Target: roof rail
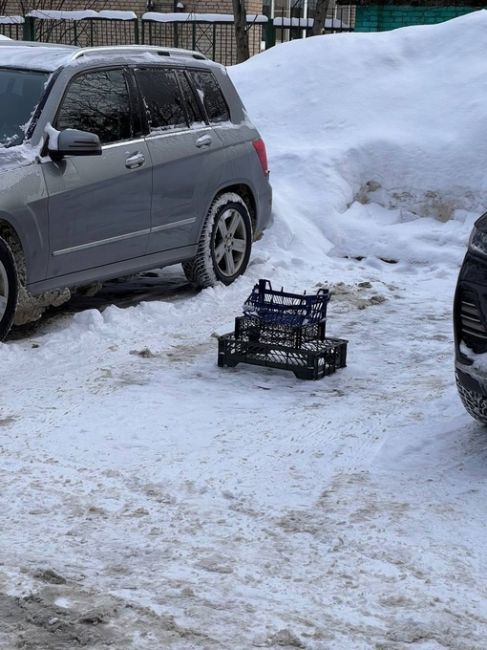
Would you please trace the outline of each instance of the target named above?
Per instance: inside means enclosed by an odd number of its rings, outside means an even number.
[[[90,47],[78,49],[71,57],[71,61],[77,60],[85,56],[93,54],[111,54],[116,55],[126,53],[134,54],[135,53],[149,53],[160,56],[173,57],[192,58],[198,60],[208,60],[205,56],[199,52],[195,51],[173,48],[166,48],[153,46],[135,45],[123,45],[121,46],[110,46]]]

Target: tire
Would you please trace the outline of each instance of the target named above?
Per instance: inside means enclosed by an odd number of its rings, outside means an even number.
[[[187,279],[194,284],[202,288],[214,286],[219,282],[228,285],[245,272],[250,258],[253,236],[251,219],[247,205],[241,197],[234,193],[229,192],[221,195],[215,199],[210,208],[202,230],[196,256],[182,265]]]
[[[19,284],[14,258],[10,248],[4,239],[0,238],[0,341],[3,341],[8,335],[14,319],[17,304]]]
[[[487,397],[485,397],[481,394],[471,390],[462,385],[457,378],[457,389],[462,402],[466,410],[472,417],[485,426],[487,426]]]

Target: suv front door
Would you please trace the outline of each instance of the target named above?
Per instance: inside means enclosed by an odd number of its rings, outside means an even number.
[[[149,153],[136,119],[135,100],[127,71],[119,67],[80,73],[71,80],[58,111],[54,126],[59,130],[73,128],[98,134],[102,144],[103,156],[87,157],[66,157],[59,162],[49,160],[44,162],[43,168],[49,195],[50,258],[48,270],[49,278],[102,266],[141,256],[146,253],[149,238],[152,183],[152,172]]]

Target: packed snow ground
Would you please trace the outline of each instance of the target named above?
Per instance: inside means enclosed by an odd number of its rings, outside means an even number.
[[[14,648],[233,649],[299,647],[315,650],[485,649],[487,642],[486,556],[487,436],[463,411],[454,388],[451,311],[454,284],[471,226],[486,204],[485,106],[487,101],[486,43],[487,11],[445,24],[381,34],[327,36],[277,47],[230,72],[268,146],[275,197],[275,223],[255,248],[250,271],[230,288],[217,287],[182,300],[147,302],[128,309],[92,310],[44,324],[32,335],[0,346],[1,401],[0,406],[0,648]],[[350,340],[348,368],[319,382],[301,382],[291,374],[242,366],[225,370],[216,368],[216,332],[224,331],[260,276],[291,289],[313,289],[325,282],[334,289],[328,331]],[[172,278],[180,271],[167,269],[161,276]]]

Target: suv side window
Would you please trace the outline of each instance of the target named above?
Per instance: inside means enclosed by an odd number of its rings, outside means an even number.
[[[230,113],[222,92],[216,79],[211,72],[191,70],[190,74],[206,110],[210,123],[220,123],[230,120]]]
[[[71,128],[98,134],[102,145],[130,139],[132,135],[130,97],[123,69],[113,69],[93,72],[83,73],[72,80],[62,101],[56,122],[56,128],[60,130]]]
[[[151,133],[187,127],[187,120],[183,100],[175,71],[159,67],[155,68],[136,69],[136,76],[146,107],[149,125]]]

